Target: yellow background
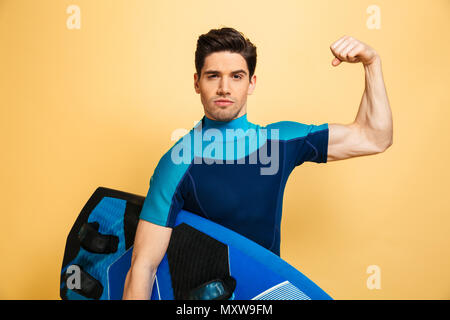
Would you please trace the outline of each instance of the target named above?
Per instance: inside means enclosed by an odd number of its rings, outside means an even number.
[[[418,1],[260,1],[220,1],[40,0],[0,0],[0,137],[1,141],[0,192],[0,299],[59,299],[59,277],[66,237],[80,210],[97,187],[102,186],[145,195],[151,175],[161,155],[172,146],[171,133],[178,128],[190,129],[204,114],[201,102],[193,87],[194,53],[198,36],[214,28],[229,26],[243,32],[258,47],[257,84],[254,94],[248,98],[248,120],[261,125],[283,120],[311,123],[349,123],[355,119],[364,88],[364,71],[362,65],[344,63],[335,68],[330,64],[333,58],[329,46],[343,35],[350,35],[372,46],[381,55],[385,82],[394,117],[394,144],[386,153],[324,164],[306,163],[293,171],[286,187],[283,212],[281,253],[283,258],[304,273],[336,299],[450,299],[450,198],[449,191],[450,101],[449,97],[450,53],[450,0]],[[67,8],[72,3],[81,8],[81,30],[66,28]],[[365,9],[374,4],[381,8],[381,29],[368,29],[366,22],[370,16]],[[381,268],[381,289],[369,290],[366,285],[370,264]]]

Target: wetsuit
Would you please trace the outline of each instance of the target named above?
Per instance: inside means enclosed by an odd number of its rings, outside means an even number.
[[[162,226],[173,227],[178,212],[182,209],[192,212],[222,225],[258,243],[280,256],[280,226],[281,222],[283,193],[289,175],[295,167],[306,161],[321,163],[327,162],[328,138],[328,122],[321,125],[308,125],[291,121],[276,122],[263,127],[247,121],[247,114],[228,122],[215,121],[204,116],[199,123],[169,149],[160,160],[150,180],[150,187],[139,218]]]

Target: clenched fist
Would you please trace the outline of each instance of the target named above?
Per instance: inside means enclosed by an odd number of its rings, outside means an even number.
[[[361,62],[365,65],[369,65],[377,59],[378,55],[376,51],[372,48],[366,44],[350,36],[345,36],[334,42],[330,47],[331,51],[335,57],[332,62],[332,66],[337,66],[343,61],[353,63]]]

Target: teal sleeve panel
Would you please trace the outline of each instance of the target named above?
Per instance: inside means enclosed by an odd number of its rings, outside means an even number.
[[[184,183],[190,163],[177,161],[173,160],[172,154],[173,146],[160,160],[150,180],[150,186],[139,218],[162,226],[171,227],[174,221],[176,216],[183,206],[184,202]]]

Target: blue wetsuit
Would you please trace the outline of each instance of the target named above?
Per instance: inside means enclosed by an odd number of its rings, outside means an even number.
[[[198,124],[182,138],[178,140],[160,160],[150,180],[150,186],[139,218],[162,226],[173,227],[178,212],[182,209],[192,212],[222,225],[258,243],[280,256],[280,230],[283,194],[288,177],[294,168],[306,161],[321,163],[327,162],[328,140],[328,122],[321,125],[308,125],[291,121],[276,122],[263,127],[247,121],[247,114],[228,122],[214,121],[204,116]]]

